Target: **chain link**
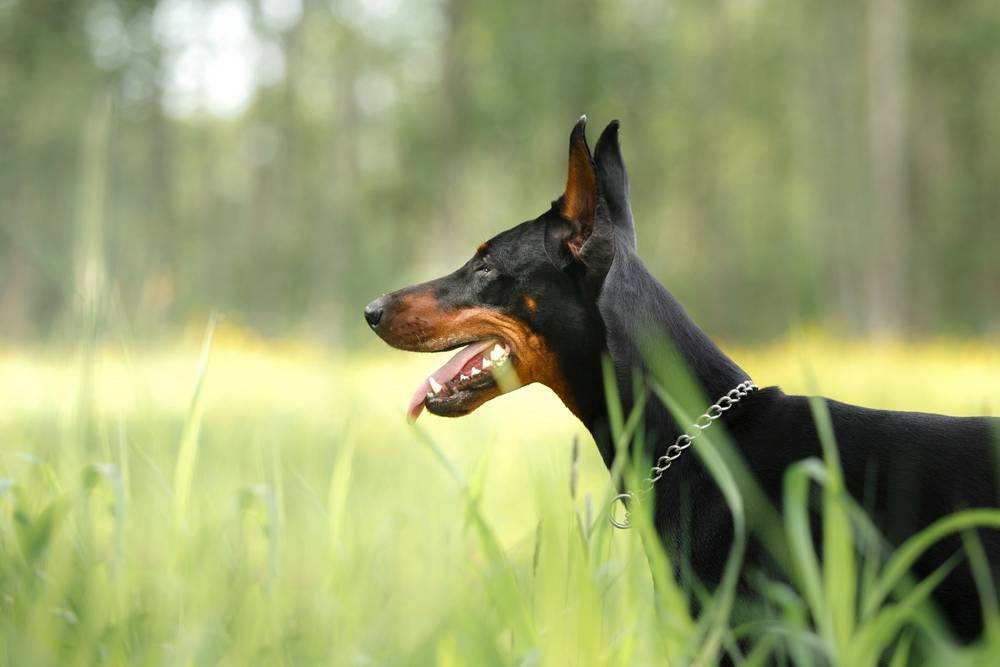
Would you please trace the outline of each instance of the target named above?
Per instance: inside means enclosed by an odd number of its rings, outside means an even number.
[[[644,480],[644,486],[638,494],[631,492],[624,492],[615,497],[612,502],[612,511],[609,515],[609,520],[615,528],[624,529],[631,527],[628,505],[632,502],[637,502],[651,492],[656,484],[675,461],[689,448],[705,429],[709,427],[726,412],[758,388],[752,381],[748,380],[741,383],[708,408],[698,419],[669,446],[664,454],[658,458],[651,468],[649,477]],[[625,512],[624,522],[615,517],[613,504],[621,502]]]

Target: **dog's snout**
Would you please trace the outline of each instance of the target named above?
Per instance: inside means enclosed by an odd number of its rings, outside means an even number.
[[[364,310],[364,315],[366,320],[371,328],[376,328],[381,320],[384,309],[383,303],[384,301],[384,297],[380,297],[367,305]]]

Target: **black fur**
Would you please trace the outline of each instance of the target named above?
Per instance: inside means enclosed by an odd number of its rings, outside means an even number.
[[[650,330],[671,341],[709,405],[749,376],[711,341],[666,289],[655,280],[637,255],[627,173],[622,159],[616,120],[605,129],[596,145],[592,162],[599,192],[595,225],[578,253],[569,252],[568,241],[580,233],[578,226],[561,215],[559,200],[545,214],[496,236],[459,271],[427,284],[444,308],[489,307],[514,315],[545,339],[555,352],[578,408],[577,414],[593,434],[605,462],[610,466],[615,454],[609,440],[600,358],[610,353],[626,413],[632,408],[633,376],[647,377],[647,363],[639,347]],[[998,506],[994,445],[998,420],[876,410],[829,401],[828,405],[847,489],[870,513],[885,536],[895,544],[956,509]],[[655,522],[669,549],[693,567],[695,575],[710,585],[719,580],[732,540],[732,523],[726,503],[697,455],[683,455],[656,487]],[[808,400],[771,386],[749,396],[720,420],[760,485],[780,511],[784,473],[794,462],[823,455]],[[959,637],[970,640],[981,632],[980,605],[969,567],[962,563],[936,589],[937,602]],[[659,400],[648,400],[644,414],[646,457],[657,458],[681,431]],[[963,547],[957,536],[936,545],[916,566],[916,576],[925,576]],[[979,532],[998,582],[1000,532],[984,530]],[[765,567],[766,559],[757,543],[750,543],[746,567]],[[525,293],[541,305],[533,312],[522,305]]]

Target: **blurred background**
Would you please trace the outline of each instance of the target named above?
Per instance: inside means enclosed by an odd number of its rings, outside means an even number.
[[[499,398],[461,421],[425,417],[411,429],[402,416],[413,386],[442,360],[390,350],[367,330],[361,308],[378,294],[453,270],[487,237],[544,211],[564,186],[569,129],[581,113],[589,114],[591,142],[610,119],[620,118],[641,254],[652,271],[757,382],[872,406],[962,414],[1000,414],[1000,4],[995,0],[722,0],[511,2],[466,0],[0,0],[0,664],[434,664],[576,664],[601,650],[607,665],[663,664],[664,644],[677,640],[657,618],[644,546],[634,533],[592,540],[611,484],[587,432],[546,388],[530,387]],[[804,631],[793,609],[790,637]]]
[[[1000,325],[1000,5],[992,0],[848,0],[836,2],[778,0],[509,3],[460,0],[0,0],[0,338],[13,342],[64,342],[77,336],[80,313],[118,313],[138,340],[156,340],[205,319],[212,309],[266,337],[305,336],[341,346],[369,339],[360,310],[375,295],[456,267],[485,237],[542,212],[563,188],[568,131],[581,112],[591,118],[591,142],[609,119],[620,118],[642,256],[709,332],[728,340],[761,342],[810,324],[851,336],[996,338]]]

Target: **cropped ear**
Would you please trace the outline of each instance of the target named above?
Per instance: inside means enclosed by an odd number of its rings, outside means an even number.
[[[586,115],[580,117],[573,129],[570,137],[567,181],[561,209],[562,215],[573,224],[573,234],[567,241],[568,248],[575,255],[579,255],[583,246],[590,237],[594,229],[598,198],[596,169],[586,139]]]
[[[619,233],[624,235],[634,250],[636,245],[634,224],[630,205],[628,176],[621,153],[619,141],[619,120],[612,120],[602,133],[596,144],[594,155],[598,180],[605,202],[610,220]]]

